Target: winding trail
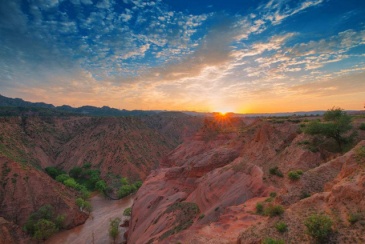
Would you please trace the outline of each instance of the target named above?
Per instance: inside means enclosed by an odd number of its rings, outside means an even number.
[[[100,195],[95,195],[90,198],[93,210],[90,216],[84,224],[76,227],[72,229],[63,231],[56,234],[49,239],[44,243],[49,244],[93,244],[91,243],[97,244],[112,243],[108,233],[109,223],[111,218],[119,217],[123,220],[123,210],[133,205],[134,195],[124,198],[120,200],[109,200]],[[124,240],[123,235],[126,229],[121,227],[120,228],[121,231],[116,243],[119,243]]]

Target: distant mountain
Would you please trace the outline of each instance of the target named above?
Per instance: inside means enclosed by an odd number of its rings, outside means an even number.
[[[75,108],[68,105],[57,106],[57,107],[51,104],[47,104],[42,102],[29,102],[19,98],[10,98],[0,95],[0,116],[13,116],[21,114],[34,114],[46,116],[53,115],[77,115],[100,116],[139,116],[152,115],[158,113],[157,111],[130,110],[121,110],[104,106],[103,107],[85,106]]]

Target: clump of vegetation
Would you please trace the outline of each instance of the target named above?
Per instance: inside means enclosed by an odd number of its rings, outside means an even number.
[[[281,233],[282,233],[286,232],[288,228],[287,229],[287,224],[284,222],[280,221],[275,224],[275,228]]]
[[[80,209],[80,211],[87,210],[85,211],[90,212],[92,211],[92,207],[89,201],[84,200],[86,199],[81,198],[77,198],[75,202],[76,204]]]
[[[266,238],[263,240],[263,244],[285,244],[285,242],[283,240],[271,238]]]
[[[271,198],[275,198],[277,195],[277,193],[275,192],[271,192],[270,195]]]
[[[308,123],[308,124],[304,130],[305,134],[316,135],[321,135],[325,137],[334,139],[338,145],[340,151],[342,151],[343,147],[345,143],[351,142],[355,134],[348,136],[344,135],[352,128],[351,123],[351,117],[344,111],[340,108],[332,108],[325,113],[323,117],[324,117],[324,122],[319,122],[315,120]]]
[[[275,175],[279,177],[283,177],[283,174],[280,169],[276,166],[274,167],[273,167],[269,169],[269,173],[272,175]]]
[[[350,213],[348,219],[348,221],[352,224],[354,224],[360,220],[362,220],[363,216],[361,212],[356,212],[358,213]]]
[[[132,207],[129,207],[125,209],[123,213],[124,216],[131,216],[132,209],[130,208]]]
[[[122,186],[119,188],[118,193],[118,197],[121,198],[122,198],[131,194],[135,192],[142,186],[142,182],[140,181],[136,181],[135,183],[131,184],[129,182],[127,178],[122,176],[121,181]]]
[[[360,130],[365,130],[365,123],[361,123],[359,127]]]
[[[205,216],[205,214],[201,214],[199,217],[199,219],[203,219]]]
[[[264,207],[263,203],[260,202],[256,204],[256,213],[259,214],[263,214],[264,208]]]
[[[332,227],[333,221],[328,216],[321,214],[313,214],[306,219],[304,223],[307,228],[307,233],[312,237],[318,241],[323,241],[327,239],[332,231]]]
[[[299,180],[301,175],[303,174],[303,171],[301,170],[295,170],[288,172],[288,176],[290,180],[294,181]]]
[[[284,212],[284,207],[281,205],[273,205],[271,204],[266,207],[265,206],[264,213],[266,215],[272,217],[282,215]]]
[[[188,228],[193,224],[193,219],[200,213],[200,209],[196,203],[188,202],[178,202],[169,206],[164,213],[169,213],[173,212],[176,216],[175,221],[172,228],[161,235],[160,240],[162,240],[170,236]]]
[[[303,191],[300,196],[300,200],[301,199],[307,198],[311,196],[311,194],[305,191]]]
[[[66,174],[66,172],[55,167],[46,167],[45,169],[46,173],[52,177],[54,179],[56,179],[56,177],[62,174]]]
[[[63,228],[63,223],[65,218],[63,215],[59,215],[55,216],[53,207],[50,205],[45,205],[40,207],[37,211],[31,214],[28,219],[24,226],[24,230],[31,235],[34,239],[39,240],[44,240],[48,238],[59,230]]]
[[[121,219],[119,218],[115,218],[110,220],[109,232],[109,236],[113,239],[113,243],[115,243],[116,240],[119,235],[120,231],[119,228],[119,224],[121,221]]]
[[[355,152],[355,158],[358,163],[360,163],[364,162],[365,158],[365,146],[362,146],[358,148],[357,149]]]

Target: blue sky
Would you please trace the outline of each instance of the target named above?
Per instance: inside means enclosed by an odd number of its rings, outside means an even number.
[[[337,106],[347,109],[362,109],[365,99],[365,1],[353,0],[303,0],[299,1],[277,0],[259,1],[251,0],[241,1],[165,0],[150,1],[132,0],[0,0],[0,93],[5,96],[18,97],[32,101],[42,101],[55,104],[107,106],[130,109],[157,109],[211,111],[226,110],[238,112],[274,112],[325,109]]]

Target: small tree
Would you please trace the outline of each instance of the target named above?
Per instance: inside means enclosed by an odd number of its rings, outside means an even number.
[[[57,232],[57,229],[56,224],[51,221],[44,219],[40,219],[35,225],[35,229],[34,238],[36,238],[38,240],[44,240],[48,238],[56,232]]]
[[[340,150],[342,151],[342,147],[343,143],[348,141],[349,137],[344,137],[343,133],[344,134],[352,128],[351,123],[351,117],[344,111],[340,108],[333,108],[329,110],[324,114],[324,122],[313,121],[309,123],[307,127],[305,128],[304,132],[311,135],[322,135],[328,138],[332,138],[336,141],[338,145]]]
[[[115,218],[111,220],[110,219],[109,234],[112,239],[114,244],[119,234],[119,224],[121,221],[121,219],[119,218]]]

